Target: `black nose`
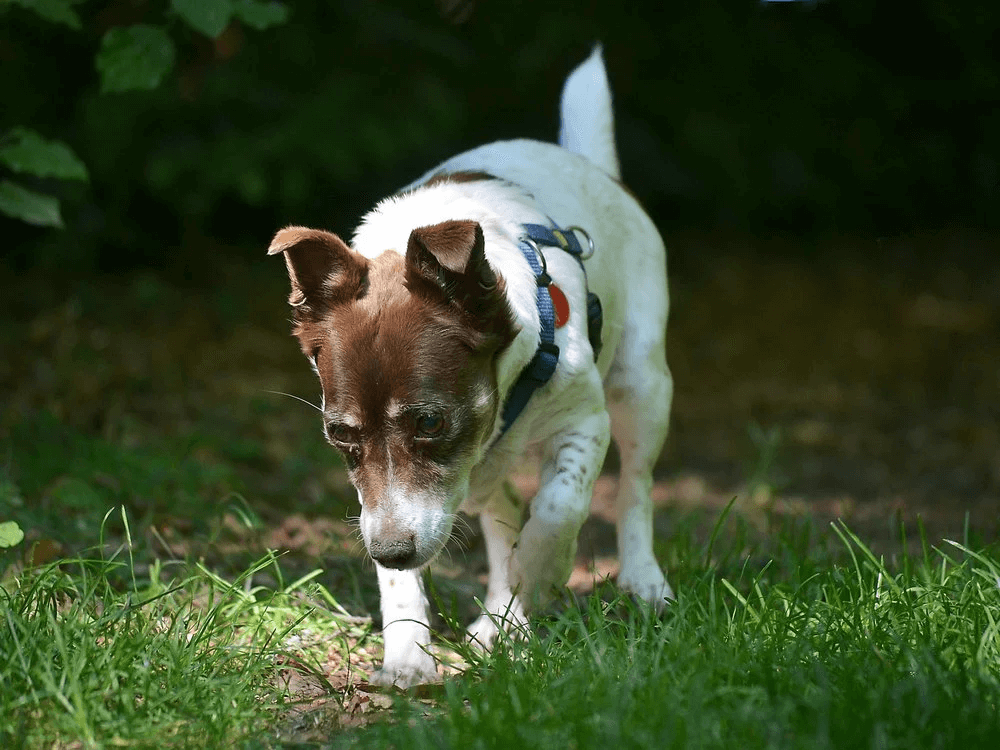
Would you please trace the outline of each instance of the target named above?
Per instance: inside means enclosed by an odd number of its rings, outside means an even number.
[[[402,539],[386,540],[372,539],[369,544],[369,554],[382,566],[395,569],[406,569],[412,567],[416,557],[416,549],[414,540],[412,535]]]

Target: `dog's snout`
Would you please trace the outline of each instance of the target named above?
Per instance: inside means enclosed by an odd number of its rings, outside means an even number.
[[[413,534],[400,539],[384,540],[372,539],[369,544],[369,552],[374,560],[385,567],[397,569],[404,569],[412,567],[416,559],[416,547]]]

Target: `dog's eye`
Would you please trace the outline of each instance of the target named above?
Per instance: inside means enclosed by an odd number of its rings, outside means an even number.
[[[416,416],[415,423],[415,430],[417,438],[434,438],[439,436],[444,432],[445,422],[443,415],[436,413],[421,413]]]
[[[339,447],[345,448],[357,445],[357,429],[343,423],[331,422],[326,425],[327,435],[331,441]]]
[[[349,470],[354,470],[358,465],[360,461],[362,450],[357,429],[343,423],[331,422],[326,425],[326,431],[328,439],[335,448],[342,452],[346,461]]]

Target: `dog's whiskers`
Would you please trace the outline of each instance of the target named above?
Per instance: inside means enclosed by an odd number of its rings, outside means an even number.
[[[470,539],[475,533],[468,520],[463,514],[451,514],[452,526],[452,537],[457,541],[459,549],[463,552],[467,552],[470,545]]]
[[[272,394],[285,396],[301,402],[311,407],[322,414],[322,409],[318,406],[307,400],[298,396],[284,392],[264,389],[264,392]]]

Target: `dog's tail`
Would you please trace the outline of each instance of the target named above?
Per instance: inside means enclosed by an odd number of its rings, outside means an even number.
[[[616,179],[620,179],[620,170],[614,135],[614,122],[611,95],[603,60],[601,44],[597,44],[590,56],[571,73],[564,86],[561,101],[561,124],[559,142],[561,146],[585,157]]]

